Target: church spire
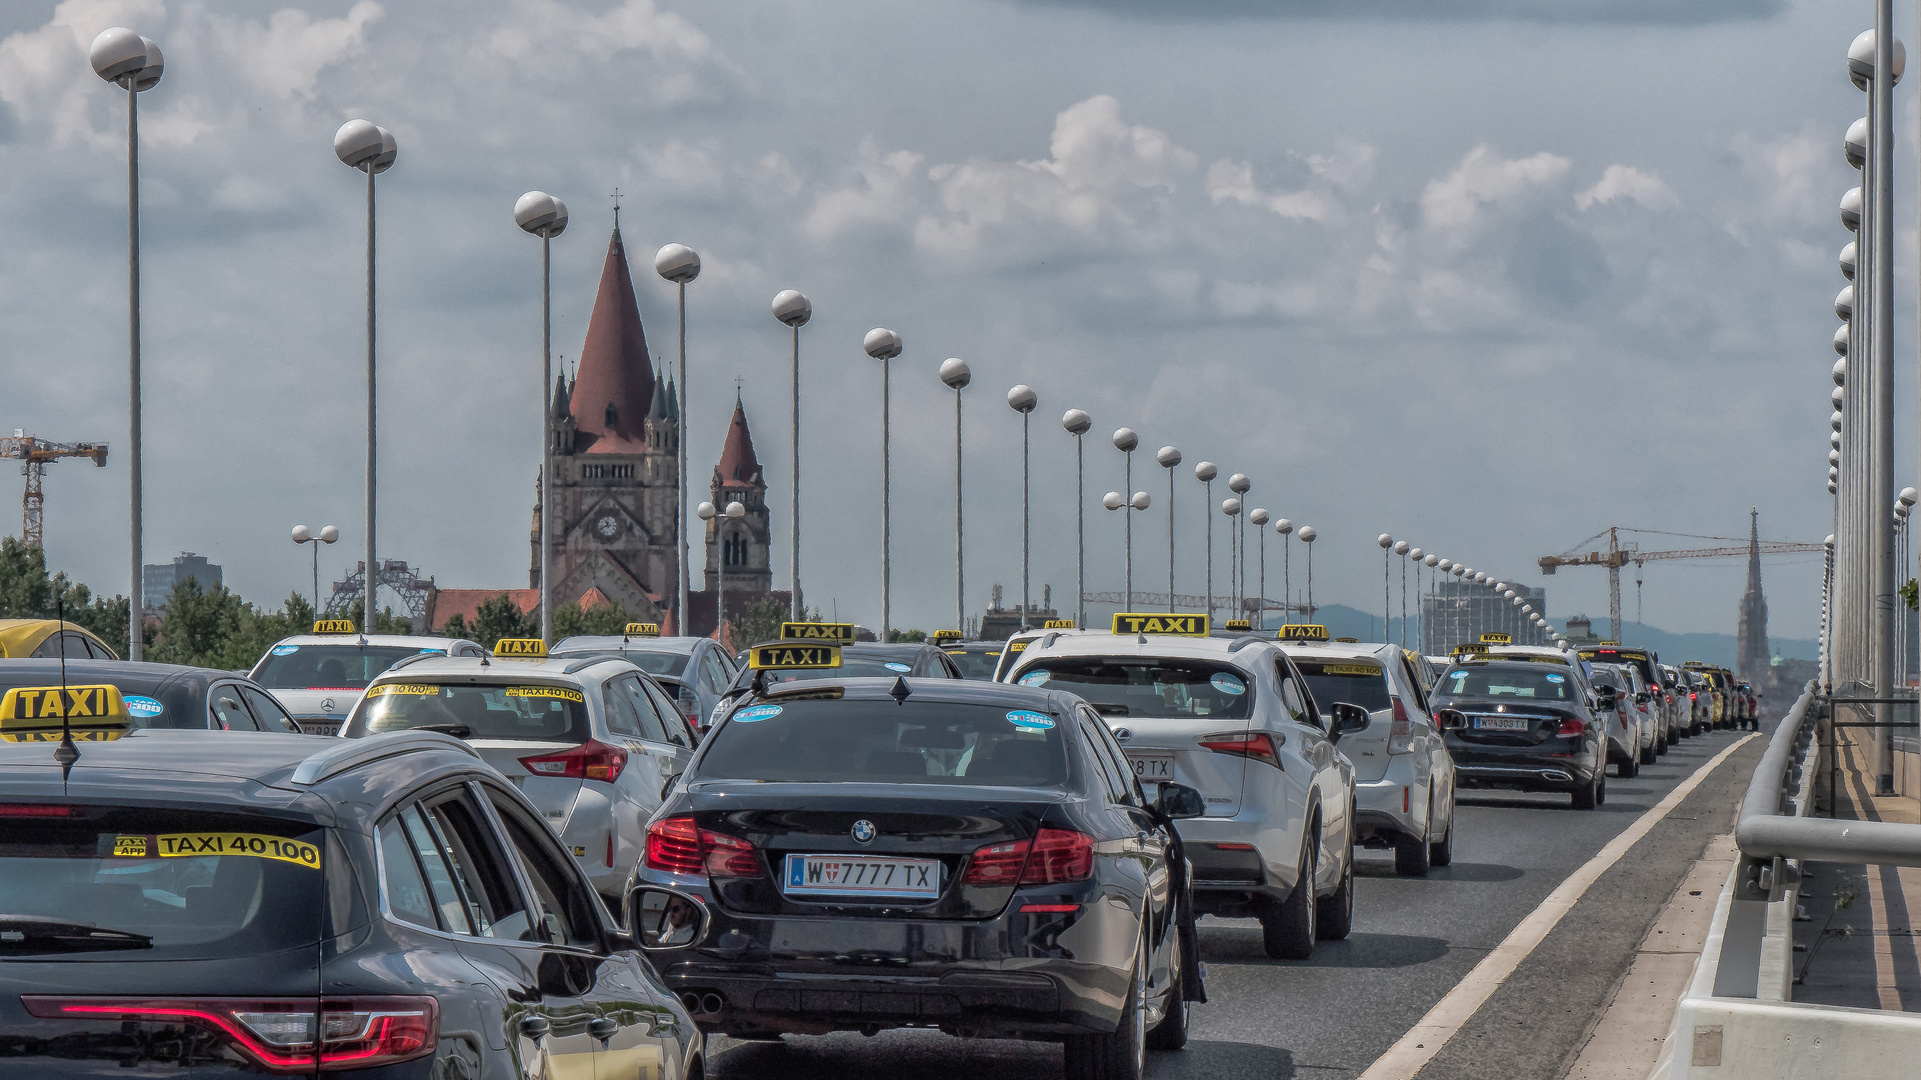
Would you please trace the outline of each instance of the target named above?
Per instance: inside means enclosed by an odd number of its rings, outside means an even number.
[[[756,456],[739,391],[737,387],[737,403],[730,422],[717,472],[723,487],[753,487],[761,482],[761,467]]]
[[[655,377],[638,311],[630,271],[617,226],[610,239],[596,298],[572,390],[571,412],[587,453],[645,453],[643,425],[652,404]]]

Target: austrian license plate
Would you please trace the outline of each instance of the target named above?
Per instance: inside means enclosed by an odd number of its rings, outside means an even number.
[[[302,732],[308,734],[328,736],[337,736],[342,725],[338,722],[300,722],[299,726]]]
[[[1476,719],[1475,727],[1479,730],[1518,732],[1524,732],[1529,729],[1530,723],[1527,719],[1516,717],[1481,717]]]
[[[1143,782],[1169,781],[1173,780],[1173,757],[1172,753],[1130,752],[1126,755],[1138,778]]]
[[[940,895],[940,865],[938,860],[849,855],[789,855],[785,857],[784,890],[788,895],[824,895],[902,898],[933,900]]]

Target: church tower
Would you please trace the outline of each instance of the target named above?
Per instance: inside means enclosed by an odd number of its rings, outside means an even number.
[[[710,484],[710,501],[723,511],[729,502],[740,501],[747,512],[741,519],[726,521],[718,516],[706,525],[705,589],[712,594],[724,572],[730,619],[736,610],[735,602],[743,603],[771,590],[770,527],[766,479],[757,458],[738,389],[736,407],[732,414],[721,457]]]
[[[1737,627],[1736,676],[1753,684],[1759,684],[1769,673],[1771,654],[1768,641],[1767,606],[1762,590],[1758,529],[1758,510],[1751,507],[1751,532],[1746,590],[1741,598]]]
[[[555,605],[573,603],[595,587],[640,621],[660,621],[672,605],[679,565],[673,536],[680,424],[671,386],[654,372],[639,315],[630,272],[616,219],[575,378],[558,378],[551,403],[554,432],[536,497],[555,499],[552,545]],[[536,506],[531,580],[538,587],[540,541]]]

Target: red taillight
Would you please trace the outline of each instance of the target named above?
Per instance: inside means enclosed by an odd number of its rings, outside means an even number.
[[[973,853],[962,879],[964,885],[1045,885],[1087,880],[1093,873],[1094,840],[1091,836],[1065,829],[1042,827],[1034,839],[984,846]]]
[[[1282,768],[1274,742],[1267,733],[1251,733],[1233,732],[1203,737],[1199,744],[1202,748],[1213,752],[1240,756],[1264,762],[1277,768]]]
[[[42,1018],[81,1018],[126,1022],[186,1023],[222,1034],[240,1051],[272,1073],[311,1073],[316,1066],[323,1070],[366,1067],[397,1063],[432,1054],[437,1047],[438,1007],[435,997],[412,996],[232,999],[170,999],[21,996],[28,1014]]]
[[[1689,692],[1689,700],[1694,701],[1698,699],[1698,694],[1695,692]]]
[[[1075,904],[1024,904],[1018,909],[1022,913],[1064,914],[1078,912],[1081,905]]]
[[[591,740],[562,752],[519,759],[520,764],[534,775],[611,782],[617,779],[629,758],[626,749]]]
[[[709,877],[756,878],[765,876],[759,852],[746,840],[698,827],[694,817],[682,816],[658,821],[649,826],[643,859],[649,868],[673,873],[692,874],[706,873]]]
[[[694,693],[686,687],[682,687],[679,691],[676,700],[679,709],[689,726],[697,732],[702,728],[702,718],[698,700]]]
[[[1562,721],[1557,732],[1557,737],[1580,736],[1585,733],[1586,726],[1583,721],[1573,718],[1567,718]]]
[[[74,817],[81,815],[81,808],[63,805],[25,804],[0,805],[0,817],[33,818]]]
[[[1387,751],[1391,755],[1406,754],[1412,750],[1412,733],[1408,712],[1400,698],[1394,696],[1391,700],[1392,710]]]
[[[974,851],[961,882],[966,885],[1008,885],[1018,882],[1031,845],[1028,840],[985,846]]]

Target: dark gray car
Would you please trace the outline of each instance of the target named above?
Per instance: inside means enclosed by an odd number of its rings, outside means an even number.
[[[701,637],[573,636],[558,641],[548,653],[554,657],[611,657],[625,659],[650,675],[671,677],[677,689],[677,708],[697,731],[704,730],[724,694],[736,678],[738,665],[717,640]]]

